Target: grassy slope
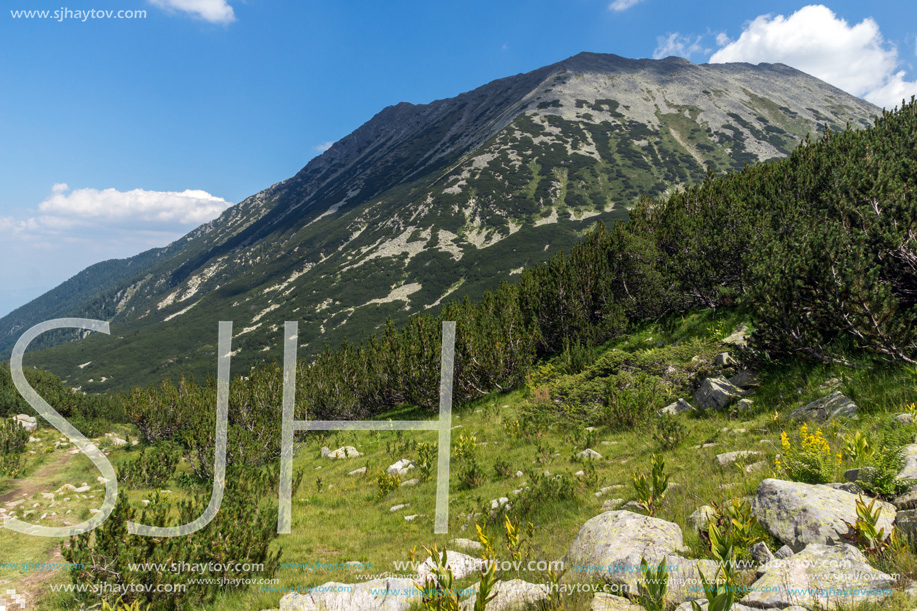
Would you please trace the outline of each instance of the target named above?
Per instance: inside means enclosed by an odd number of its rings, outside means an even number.
[[[476,457],[486,476],[486,482],[468,491],[458,481],[467,463],[453,459],[449,535],[434,536],[435,477],[414,487],[400,487],[380,499],[375,477],[398,458],[416,458],[415,442],[435,442],[434,433],[335,433],[326,438],[306,437],[295,463],[306,475],[293,504],[293,533],[279,537],[274,544],[283,547],[283,563],[341,563],[354,560],[371,563],[373,569],[321,570],[282,568],[277,574],[281,587],[318,585],[328,581],[357,582],[357,575],[397,572],[392,562],[409,560],[412,547],[423,560],[422,546],[443,545],[455,537],[476,538],[472,515],[497,497],[516,497],[513,492],[532,482],[532,473],[569,474],[576,491],[575,499],[540,502],[526,518],[536,527],[529,557],[535,560],[560,560],[584,522],[599,513],[606,498],[636,499],[630,480],[633,472],[648,472],[651,455],[661,450],[648,425],[620,433],[600,425],[588,441],[603,457],[595,462],[597,482],[572,475],[584,467],[572,458],[589,434],[584,423],[563,415],[511,434],[502,424],[517,420],[534,405],[526,390],[488,396],[454,414],[453,456],[461,435],[476,437]],[[759,368],[764,380],[755,397],[756,411],[740,415],[723,413],[679,417],[687,425],[688,437],[677,448],[663,452],[673,486],[658,517],[680,524],[693,555],[703,555],[697,536],[686,525],[687,517],[700,505],[753,494],[761,480],[773,475],[773,460],[779,446],[781,430],[792,432],[797,427],[786,419],[789,411],[827,393],[818,388],[828,378],[841,378],[843,391],[859,403],[861,415],[857,422],[840,424],[836,433],[862,429],[872,440],[907,403],[915,402],[914,375],[903,368],[855,369],[807,363],[791,363]],[[597,362],[613,352],[624,352],[630,375],[643,374],[659,381],[658,408],[680,395],[691,401],[688,384],[715,371],[711,359],[725,348],[719,343],[743,318],[735,313],[714,317],[708,311],[645,327],[623,340],[609,344],[596,351]],[[209,609],[243,610],[276,608],[282,594],[253,587],[247,590],[230,590]],[[3,532],[0,537],[7,558],[43,560],[53,542]],[[751,474],[738,467],[722,469],[713,460],[717,453],[747,449],[764,451],[768,466]],[[332,448],[355,445],[364,457],[335,461],[319,456],[322,445]],[[66,481],[95,480],[96,473],[76,470],[76,459],[67,465],[68,475],[55,476],[49,490]],[[503,573],[502,577],[545,583],[548,577],[542,572]],[[592,595],[578,594],[567,598],[568,609],[588,609]],[[44,599],[43,609],[70,609],[64,597],[51,594]],[[504,460],[512,471],[526,471],[524,478],[498,476],[494,466]],[[915,575],[906,559],[884,570]],[[901,594],[883,608],[908,609],[910,605]],[[114,463],[130,458],[130,452],[118,449],[111,454]],[[392,419],[411,419],[410,409],[386,415]],[[562,376],[556,374],[546,382],[553,388],[564,386]],[[619,486],[599,499],[593,494],[602,486]],[[825,429],[837,452],[840,444],[829,425]],[[347,476],[348,471],[367,466],[366,476]],[[131,499],[149,498],[149,491],[135,491]],[[408,503],[408,508],[390,513],[391,506]],[[493,524],[491,534],[500,534],[500,524]],[[404,515],[423,515],[410,523]],[[567,579],[582,580],[569,569]],[[505,548],[499,550],[501,558],[509,558]],[[716,443],[715,447],[697,448],[704,443]],[[667,374],[660,364],[674,366]],[[839,472],[853,464],[845,460]]]

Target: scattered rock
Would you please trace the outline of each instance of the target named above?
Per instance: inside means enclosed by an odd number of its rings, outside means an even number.
[[[519,478],[524,477],[524,473],[522,471],[518,471],[515,473],[515,477]]]
[[[285,595],[280,599],[279,611],[405,611],[421,601],[421,593],[412,580],[400,579],[379,579],[353,584],[327,582],[307,593],[301,594],[294,592]]]
[[[404,516],[405,521],[413,521],[418,518],[423,516],[423,514],[416,514],[412,515]]]
[[[792,548],[787,545],[783,545],[782,547],[775,552],[775,558],[780,559],[785,559],[790,557],[794,555]]]
[[[15,417],[16,423],[27,431],[32,432],[37,429],[37,421],[35,417],[24,414],[20,414]]]
[[[895,520],[895,526],[900,532],[900,534],[904,534],[912,541],[917,539],[917,509],[910,509],[906,510],[898,511]]]
[[[588,448],[577,454],[578,457],[582,459],[587,459],[589,460],[602,458],[601,454],[589,448]]]
[[[447,550],[446,555],[447,566],[452,569],[454,578],[458,580],[473,574],[486,566],[486,560],[470,556],[457,551]],[[418,566],[417,571],[417,583],[424,584],[428,578],[433,579],[436,563],[432,557],[428,557],[425,561]]]
[[[897,497],[892,502],[898,510],[917,509],[917,485],[908,491]]]
[[[736,406],[736,408],[739,412],[752,410],[754,408],[754,404],[752,400],[747,398],[742,398],[744,399],[739,400]]]
[[[716,458],[717,463],[722,467],[726,467],[737,462],[747,462],[747,459],[760,457],[764,456],[764,452],[747,450],[726,453],[717,455]]]
[[[835,392],[795,410],[790,414],[792,419],[812,420],[823,421],[842,418],[856,418],[858,409],[857,405],[851,400],[840,392]]]
[[[602,508],[601,508],[603,512],[610,511],[617,509],[625,500],[618,498],[616,499],[609,499],[603,502]]]
[[[637,500],[632,500],[624,504],[621,509],[629,511],[644,511],[643,507]]]
[[[124,446],[129,444],[126,440],[116,437],[112,437],[111,441],[114,446],[119,447]]]
[[[450,540],[450,544],[457,548],[468,551],[479,552],[483,551],[483,547],[481,543],[470,539],[462,538]]]
[[[759,461],[745,466],[743,470],[747,473],[754,473],[766,469],[770,464],[766,461]]]
[[[750,551],[753,559],[760,565],[766,564],[775,558],[774,554],[771,552],[766,543],[762,542],[758,542],[751,547]]]
[[[913,426],[914,422],[913,415],[909,413],[903,413],[895,416],[893,420],[893,424],[897,426]]]
[[[872,482],[874,477],[877,472],[875,468],[869,467],[864,467],[862,468],[858,468],[847,470],[844,475],[846,481],[849,482],[854,483],[858,481],[862,481],[868,483]]]
[[[719,410],[724,408],[742,396],[742,391],[722,377],[706,378],[701,386],[694,395],[694,402],[701,410]]]
[[[743,324],[736,328],[731,335],[721,341],[722,344],[727,344],[736,346],[742,348],[747,347],[747,342],[748,326]]]
[[[396,474],[400,476],[407,474],[408,471],[414,468],[414,463],[406,459],[401,459],[386,469],[386,473],[391,475]]]
[[[362,475],[366,473],[367,471],[367,467],[362,467],[360,468],[352,471],[347,474],[349,475]]]
[[[548,585],[531,583],[518,579],[514,579],[506,581],[497,581],[490,594],[495,597],[486,605],[487,611],[523,611],[536,608],[539,603],[548,599],[550,591]],[[470,598],[462,602],[459,608],[463,611],[470,611],[474,609],[475,602],[477,595],[477,589],[475,586],[475,594]]]
[[[342,459],[359,457],[363,455],[353,446],[344,446],[326,455],[329,459]]]
[[[393,506],[390,508],[390,512],[394,512],[410,506],[410,504],[406,503],[404,504],[400,504]]]
[[[830,378],[822,383],[817,389],[821,392],[830,393],[839,390],[842,386],[842,381],[837,378]]]
[[[856,607],[861,602],[877,603],[887,598],[876,591],[890,590],[894,582],[892,577],[871,567],[862,552],[850,545],[844,544],[834,546],[812,543],[791,558],[784,560],[776,560],[761,568],[765,574],[750,587],[750,593],[741,601],[749,606],[768,608],[784,608],[793,605],[819,609]]]
[[[321,449],[321,457],[325,457],[329,455],[331,451],[328,447],[324,446]]]
[[[759,386],[761,382],[758,374],[750,370],[743,370],[728,379],[728,381],[735,386],[744,389],[753,388]]]
[[[695,411],[695,408],[682,398],[679,398],[677,401],[663,408],[657,413],[660,415],[676,415],[683,412]]]
[[[849,531],[844,521],[856,522],[856,495],[824,486],[766,478],[759,486],[752,507],[758,522],[768,533],[798,552],[810,543],[829,544],[842,543],[847,540],[842,536]],[[881,511],[877,527],[885,530],[886,535],[890,534],[896,513],[894,505],[876,500],[877,506]]]
[[[499,497],[501,498],[491,500],[490,504],[491,506],[491,510],[496,510],[504,507],[509,503],[509,499],[506,497]]]
[[[897,475],[897,479],[902,480],[917,480],[917,444],[911,444],[904,447],[903,450],[904,465],[902,469]]]
[[[728,352],[723,352],[716,355],[714,362],[715,367],[725,367],[731,365],[735,362],[731,356]]]
[[[715,509],[711,506],[703,505],[692,513],[687,520],[687,525],[696,531],[706,531],[708,527],[709,521],[716,513]]]
[[[410,486],[415,486],[419,484],[421,480],[414,478],[401,483],[400,485],[401,487]]]

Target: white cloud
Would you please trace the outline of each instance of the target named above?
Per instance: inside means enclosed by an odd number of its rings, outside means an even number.
[[[332,141],[328,141],[321,144],[312,147],[317,151],[321,153],[327,151],[333,146],[334,142]]]
[[[695,38],[675,32],[671,32],[663,36],[657,37],[657,46],[653,53],[653,59],[659,59],[671,56],[677,56],[689,59],[693,54],[710,52],[700,44],[704,36],[698,36]]]
[[[905,79],[906,74],[899,70],[897,49],[885,42],[877,23],[869,17],[858,24],[850,25],[824,5],[809,5],[800,9],[788,17],[781,15],[762,15],[747,23],[738,39],[734,41],[717,37],[717,43],[728,42],[709,58],[711,63],[737,62],[760,63],[783,63],[808,73],[852,94],[862,97],[875,104],[889,108],[899,105],[902,98],[917,93],[917,82],[910,82]]]
[[[227,0],[148,0],[155,6],[171,11],[179,11],[189,13],[212,23],[228,24],[236,20],[233,8],[228,4]]]
[[[609,10],[620,12],[627,10],[643,1],[644,0],[615,0],[609,6]]]

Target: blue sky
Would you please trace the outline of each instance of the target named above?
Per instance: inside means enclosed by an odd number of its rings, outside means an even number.
[[[0,317],[95,262],[164,245],[234,203],[296,172],[326,144],[343,137],[386,106],[403,101],[421,103],[452,96],[501,77],[538,68],[583,51],[615,53],[627,57],[682,55],[694,61],[781,61],[819,76],[850,92],[887,105],[917,91],[917,5],[899,2],[752,3],[645,0],[562,0],[433,2],[325,0],[7,0],[0,16],[0,244]],[[14,17],[19,10],[63,11],[63,19]],[[145,11],[145,17],[126,19],[100,18],[98,11]],[[82,11],[97,11],[84,21]]]

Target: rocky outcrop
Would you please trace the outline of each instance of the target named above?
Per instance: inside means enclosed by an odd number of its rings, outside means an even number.
[[[810,544],[797,554],[785,560],[775,560],[762,567],[763,574],[750,588],[750,593],[741,601],[744,605],[767,609],[783,609],[795,605],[811,609],[851,608],[862,602],[880,603],[890,593],[894,578],[871,567],[862,553],[854,547],[846,544],[832,546],[817,544]]]
[[[850,399],[837,390],[836,392],[821,398],[795,410],[791,414],[791,419],[802,420],[808,420],[825,421],[842,418],[857,418],[858,406]]]
[[[356,584],[348,584],[329,582],[302,594],[293,592],[281,597],[279,611],[406,611],[413,605],[421,600],[421,592],[410,579],[378,579]]]
[[[752,504],[753,512],[761,526],[770,534],[797,552],[812,543],[827,544],[838,544],[847,542],[843,535],[849,531],[845,521],[856,522],[856,495],[825,486],[771,479],[766,479],[760,484]],[[891,533],[896,511],[893,505],[877,500],[875,506],[881,510],[877,526],[885,531],[886,536]]]
[[[728,406],[734,401],[742,397],[743,391],[722,377],[706,378],[698,390],[694,393],[694,402],[701,410],[721,410]]]
[[[676,415],[683,412],[690,412],[695,411],[695,408],[686,401],[680,398],[675,402],[661,409],[657,414],[660,415]]]

